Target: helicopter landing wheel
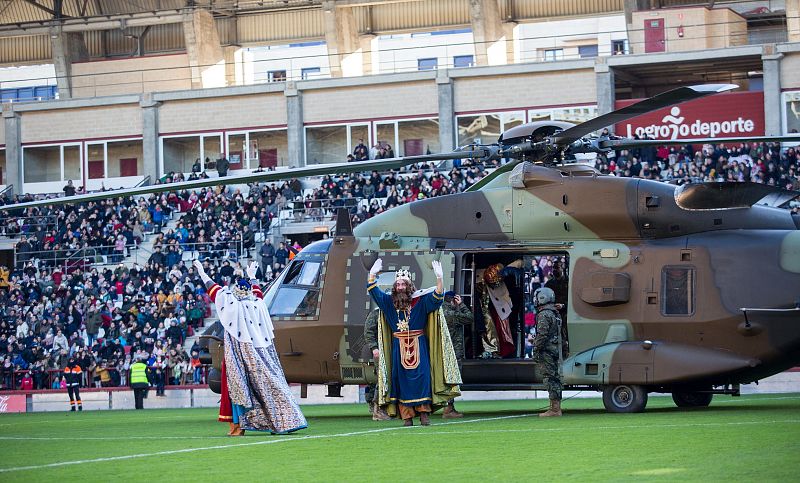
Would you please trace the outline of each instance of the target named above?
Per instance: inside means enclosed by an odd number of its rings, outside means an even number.
[[[641,386],[637,385],[617,385],[615,386],[606,386],[603,391],[603,402],[607,411],[617,413],[630,413],[643,412],[647,403],[648,397],[647,391]]]
[[[682,408],[705,407],[709,406],[713,397],[713,393],[706,393],[686,391],[674,391],[672,395],[673,400],[678,407]]]

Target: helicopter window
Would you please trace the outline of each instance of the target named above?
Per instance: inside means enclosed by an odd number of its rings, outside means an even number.
[[[303,285],[309,285],[316,286],[321,266],[321,262],[300,260],[292,264],[282,284]]]
[[[300,260],[296,259],[282,272],[270,287],[264,299],[269,309],[270,314],[275,317],[309,317],[316,316],[320,290],[318,284],[323,263],[321,259],[307,260]]]
[[[301,288],[287,287],[281,287],[278,291],[274,301],[270,309],[270,314],[274,316],[293,316],[304,317],[316,315],[317,303],[319,292],[317,289],[311,290]]]
[[[662,288],[663,292],[662,301],[662,311],[663,315],[690,315],[694,313],[695,307],[695,293],[694,288],[695,276],[695,272],[694,268],[686,267],[667,266],[662,269]]]

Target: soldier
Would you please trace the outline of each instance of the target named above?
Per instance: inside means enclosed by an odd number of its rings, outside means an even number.
[[[559,373],[559,343],[561,318],[555,304],[555,295],[552,289],[544,287],[536,290],[534,294],[534,303],[537,309],[536,335],[534,340],[533,355],[533,360],[540,364],[543,375],[543,381],[547,387],[550,405],[548,411],[538,415],[541,417],[562,416],[561,403],[563,386]]]
[[[475,320],[471,309],[462,302],[461,296],[452,291],[447,291],[444,296],[444,301],[443,308],[445,319],[447,324],[457,360],[460,361],[464,359],[465,353],[464,334],[465,328],[471,326]],[[454,400],[450,400],[444,410],[442,416],[444,419],[455,418],[460,418],[464,415],[454,408]]]
[[[545,283],[545,287],[550,288],[554,293],[556,309],[561,317],[562,325],[561,329],[562,357],[567,358],[569,354],[569,343],[567,321],[567,301],[569,290],[569,280],[566,271],[565,262],[561,260],[556,260],[553,265],[552,278]]]
[[[377,343],[378,322],[380,309],[376,308],[368,315],[365,321],[364,333],[365,343],[370,349],[372,353],[374,361],[377,363],[379,356],[378,341]],[[371,384],[366,388],[365,395],[365,399],[368,404],[374,421],[382,421],[392,419],[377,402],[377,384]]]

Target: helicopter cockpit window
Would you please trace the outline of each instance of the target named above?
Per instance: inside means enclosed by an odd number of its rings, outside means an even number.
[[[667,266],[662,269],[662,311],[663,315],[690,315],[694,313],[695,309],[695,268]]]
[[[312,259],[295,259],[271,286],[265,297],[265,301],[268,305],[270,314],[274,317],[316,317],[320,290],[320,276],[323,262],[321,257]]]

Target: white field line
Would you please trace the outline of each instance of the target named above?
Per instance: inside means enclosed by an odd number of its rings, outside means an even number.
[[[0,469],[0,473],[49,468],[81,464],[132,459],[195,452],[199,451],[214,450],[236,447],[244,447],[316,439],[349,437],[384,432],[403,430],[413,430],[419,426],[410,428],[399,426],[386,428],[335,434],[312,435],[296,437],[278,437],[274,439],[243,443],[171,450],[157,452],[82,460],[61,462],[39,465],[5,468]],[[533,414],[516,415],[474,419],[450,422],[438,424],[437,426],[471,423],[518,418],[533,416]]]
[[[741,397],[721,400],[716,398],[711,405],[720,404],[750,402],[757,403],[761,401],[790,400],[795,400],[800,399],[800,396],[781,396],[777,397],[766,397],[755,399],[749,398],[745,399]],[[69,414],[65,414],[65,418],[54,420],[22,421],[11,423],[0,423],[0,427],[20,425],[42,424],[65,423],[70,423],[75,421]],[[665,403],[663,407],[668,407],[673,405],[669,396],[657,396],[649,400],[649,407],[661,407],[663,406],[655,406],[660,402],[659,399],[663,399]],[[193,415],[179,416],[155,416],[147,419],[169,419],[171,420],[185,418],[193,418],[197,417]],[[0,422],[6,416],[0,414]],[[546,409],[546,405],[540,408],[531,410]],[[209,408],[192,408],[195,409],[211,409]],[[525,401],[540,401],[535,399]],[[564,398],[565,401],[573,398]],[[64,411],[64,413],[69,413],[69,411]]]

